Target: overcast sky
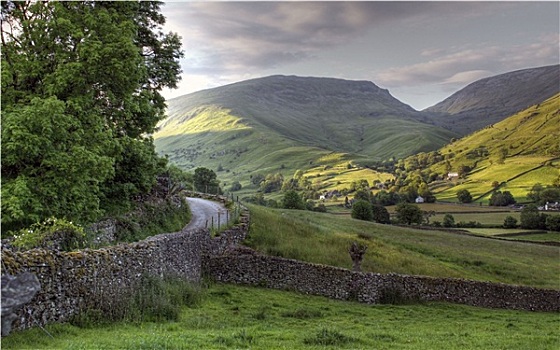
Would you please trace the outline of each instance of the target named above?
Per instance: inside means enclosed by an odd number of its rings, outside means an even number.
[[[164,95],[168,98],[248,79],[276,74],[341,78],[355,80],[368,80],[383,88],[387,88],[393,96],[419,110],[435,104],[472,82],[482,78],[515,70],[559,63],[559,10],[559,2],[393,2],[181,2],[165,2],[162,11],[167,19],[166,30],[177,32],[182,38],[185,57],[181,62],[183,72],[179,90],[164,91]]]

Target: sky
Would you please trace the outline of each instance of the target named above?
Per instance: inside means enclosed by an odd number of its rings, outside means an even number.
[[[560,63],[560,3],[556,1],[531,2],[484,2],[364,1],[348,2],[321,1],[303,2],[296,1],[186,2],[164,2],[161,10],[168,20],[163,30],[176,32],[181,36],[185,57],[181,59],[182,79],[177,90],[163,90],[164,97],[169,98],[245,80],[277,74],[336,78],[371,81],[381,88],[387,89],[394,97],[418,110],[434,105],[476,80],[516,70]]]

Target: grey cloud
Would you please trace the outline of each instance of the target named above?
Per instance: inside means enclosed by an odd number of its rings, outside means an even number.
[[[164,7],[165,15],[174,28],[180,28],[186,46],[209,56],[203,66],[214,67],[213,69],[227,69],[227,65],[249,69],[271,68],[284,64],[307,59],[323,48],[333,47],[354,40],[376,26],[395,21],[426,21],[434,12],[447,13],[457,12],[464,13],[476,13],[478,5],[458,3],[454,4],[431,2],[199,2],[192,3],[167,3]],[[184,69],[202,69],[199,66]]]
[[[375,77],[375,81],[386,87],[398,87],[406,84],[410,86],[429,84],[437,84],[448,85],[449,90],[456,89],[481,78],[513,70],[551,64],[559,62],[558,35],[549,35],[542,38],[538,43],[500,47],[494,46],[470,48],[432,58],[428,61],[407,66],[391,68],[377,73]]]

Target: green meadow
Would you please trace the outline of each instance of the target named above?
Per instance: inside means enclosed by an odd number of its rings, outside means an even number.
[[[362,266],[365,271],[384,273],[390,272],[439,277],[453,277],[531,286],[545,288],[560,289],[560,264],[558,259],[560,252],[560,247],[492,239],[443,231],[427,230],[421,228],[386,225],[352,219],[345,215],[336,215],[321,213],[250,206],[252,221],[248,239],[246,244],[266,254],[347,268],[351,268],[352,263],[347,250],[353,240],[368,246]]]
[[[52,324],[42,330],[38,328],[12,334],[2,339],[2,349],[103,349],[291,349],[440,349],[444,350],[489,349],[557,349],[560,341],[559,329],[560,319],[556,313],[549,313],[488,309],[441,303],[430,303],[403,305],[368,305],[288,292],[241,286],[212,284],[202,291],[203,295],[199,304],[190,307],[182,306],[179,320],[172,322],[160,322],[118,323],[109,325],[80,328],[69,324]]]

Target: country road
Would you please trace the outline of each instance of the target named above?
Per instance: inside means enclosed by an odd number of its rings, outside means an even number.
[[[214,227],[218,227],[218,218],[222,226],[226,223],[226,216],[227,210],[222,203],[198,198],[193,198],[189,197],[186,198],[192,214],[191,222],[183,228],[186,230],[195,230],[203,228],[211,228],[212,222],[212,218],[214,218]]]

